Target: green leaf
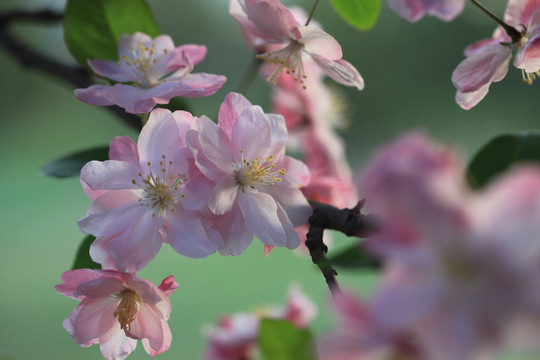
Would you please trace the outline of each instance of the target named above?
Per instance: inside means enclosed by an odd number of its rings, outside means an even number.
[[[380,13],[380,0],[330,0],[333,7],[336,12],[340,16],[350,25],[360,30],[370,30],[376,23]]]
[[[86,268],[91,269],[101,269],[101,265],[93,261],[90,256],[89,252],[90,246],[95,239],[96,238],[88,234],[83,240],[77,252],[72,268],[73,270]]]
[[[43,166],[40,170],[42,174],[54,177],[61,178],[79,176],[82,168],[86,163],[92,160],[98,160],[103,161],[108,159],[108,147],[101,147],[82,151],[59,158]]]
[[[466,177],[471,187],[478,189],[482,188],[497,176],[501,174],[517,163],[526,162],[540,163],[540,133],[536,132],[523,132],[514,134],[504,134],[493,139],[484,146],[474,157],[467,168]]]
[[[314,351],[314,343],[313,336],[309,330],[305,329],[299,329],[286,320],[266,319],[262,319],[260,325],[259,340],[259,345],[263,359],[268,360],[317,360]]]
[[[151,13],[150,9],[145,0],[68,0],[64,20],[64,39],[69,50],[76,60],[83,66],[87,66],[87,59],[101,59],[118,60],[117,43],[121,35],[125,33],[132,34],[138,31],[145,33],[152,37],[158,36],[161,32]]]
[[[328,261],[335,267],[349,269],[379,269],[381,265],[380,260],[376,258],[372,255],[364,251],[359,244],[355,244],[334,255],[328,257]]]

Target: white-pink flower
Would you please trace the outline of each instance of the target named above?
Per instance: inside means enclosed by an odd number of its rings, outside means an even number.
[[[411,22],[415,22],[421,19],[425,14],[436,17],[444,21],[451,21],[463,11],[465,4],[465,0],[389,0],[389,7],[402,17]]]
[[[151,114],[139,137],[138,144],[126,137],[115,138],[111,143],[110,160],[104,162],[92,161],[85,165],[81,172],[81,182],[86,193],[94,201],[87,211],[86,217],[79,221],[80,230],[97,237],[90,249],[91,257],[105,268],[134,272],[142,268],[156,256],[163,242],[169,243],[178,253],[191,257],[204,257],[216,251],[222,244],[221,236],[212,227],[211,222],[198,211],[200,198],[206,197],[205,178],[181,153],[189,152],[185,146],[185,133],[197,127],[196,118],[184,111],[171,112],[164,109],[156,109]]]
[[[171,304],[168,297],[179,287],[173,276],[166,277],[158,288],[152,282],[142,279],[135,274],[106,270],[79,269],[67,271],[62,274],[62,283],[54,287],[57,291],[80,302],[63,324],[76,343],[84,347],[99,343],[102,354],[106,360],[123,360],[135,349],[138,339],[142,340],[146,352],[152,356],[162,353],[170,347],[172,337],[168,324],[171,311]]]
[[[498,27],[495,31],[492,38],[479,41],[466,49],[465,54],[467,58],[461,62],[452,74],[452,81],[457,89],[456,100],[461,107],[467,110],[477,105],[486,95],[492,82],[499,82],[506,76],[512,55],[512,50],[516,50],[513,65],[522,71],[523,81],[529,84],[539,75],[540,65],[540,2],[536,0],[510,0],[505,13],[504,20],[506,24],[521,32],[515,38],[511,38],[502,27]]]
[[[215,228],[220,231],[225,245],[219,249],[220,253],[236,255],[242,253],[252,241],[254,235],[266,245],[285,246],[292,249],[299,245],[299,239],[294,230],[295,226],[306,224],[312,210],[300,189],[308,183],[310,178],[308,170],[303,163],[285,155],[285,143],[288,135],[282,115],[265,114],[259,106],[252,105],[248,100],[238,93],[229,93],[220,108],[217,125],[207,117],[199,117],[199,131],[189,131],[186,136],[186,142],[194,157],[198,168],[214,184],[209,193],[208,205]]]
[[[193,67],[202,61],[206,54],[206,47],[197,45],[184,45],[176,48],[169,35],[160,35],[154,39],[143,33],[137,32],[133,35],[124,34],[119,38],[118,48],[119,60],[115,61],[94,59],[87,62],[96,75],[118,82],[114,85],[93,85],[86,89],[77,89],[74,93],[79,100],[92,105],[105,106],[117,105],[125,109],[129,113],[149,113],[156,104],[166,104],[174,97],[201,97],[210,95],[219,90],[226,80],[225,76],[202,73],[191,73]]]
[[[516,168],[479,193],[474,193],[467,188],[463,180],[463,170],[453,153],[421,135],[415,134],[399,140],[382,150],[366,168],[362,185],[370,210],[382,216],[385,221],[381,231],[368,240],[367,246],[383,257],[385,266],[380,285],[372,301],[374,318],[383,327],[394,331],[411,333],[426,352],[427,358],[444,360],[469,359],[491,355],[510,343],[525,342],[540,335],[540,284],[536,281],[540,274],[540,170],[533,166]]]
[[[357,87],[361,91],[364,87],[363,79],[354,66],[342,59],[342,49],[338,42],[330,35],[314,26],[304,26],[299,23],[291,11],[278,0],[230,0],[229,11],[241,27],[242,34],[250,46],[254,47],[256,51],[261,52],[257,57],[269,62],[278,64],[277,68],[268,79],[274,85],[284,70],[293,74],[298,81],[303,82],[308,74],[304,70],[302,55],[309,55],[323,71],[335,81],[344,85]]]
[[[284,307],[264,307],[248,313],[239,313],[223,317],[219,322],[217,326],[208,326],[203,329],[208,340],[208,344],[205,350],[205,358],[208,360],[250,360],[256,358],[259,329],[259,323],[262,318],[282,319],[287,320],[299,328],[307,328],[316,315],[317,309],[313,302],[297,287],[292,286],[289,291],[287,303]]]

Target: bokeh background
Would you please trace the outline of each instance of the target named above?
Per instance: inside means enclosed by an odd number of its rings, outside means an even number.
[[[138,136],[106,110],[81,103],[72,94],[72,87],[49,76],[22,66],[0,48],[0,103],[1,107],[0,162],[0,360],[65,359],[101,359],[98,346],[81,349],[62,328],[62,323],[77,303],[56,293],[52,287],[60,282],[60,274],[70,268],[76,250],[83,236],[76,225],[90,203],[81,190],[78,179],[57,180],[40,175],[39,168],[56,157],[90,147],[106,145],[117,135]],[[451,24],[428,18],[411,25],[389,10],[387,3],[383,0],[381,16],[373,30],[360,32],[348,26],[334,12],[327,0],[322,0],[315,17],[342,45],[345,59],[354,64],[364,77],[367,86],[363,92],[341,87],[351,125],[342,134],[347,144],[347,154],[354,169],[358,171],[375,149],[404,132],[420,129],[458,148],[465,162],[489,139],[503,132],[536,129],[539,123],[538,83],[528,86],[521,82],[521,72],[512,67],[504,81],[493,85],[487,98],[471,111],[463,111],[454,101],[455,90],[450,80],[452,71],[463,58],[463,49],[471,42],[490,36],[495,26],[470,3],[463,14]],[[328,308],[328,292],[322,276],[307,257],[300,257],[285,249],[276,249],[265,259],[261,242],[255,241],[245,254],[235,257],[211,256],[205,259],[193,260],[178,255],[167,246],[140,275],[157,283],[170,274],[174,274],[181,287],[171,298],[173,310],[170,322],[173,338],[171,349],[158,357],[162,359],[200,359],[204,345],[201,327],[214,322],[223,314],[245,311],[264,304],[282,304],[290,283],[297,283],[319,305],[319,314],[314,324],[315,331],[320,334],[331,328],[332,323]],[[251,60],[251,54],[243,42],[236,24],[227,11],[227,0],[148,0],[164,32],[172,36],[177,45],[186,43],[205,44],[208,48],[207,58],[195,70],[226,75],[229,80],[222,90],[209,98],[188,100],[193,114],[214,117],[225,95],[236,87]],[[18,38],[63,62],[73,62],[63,44],[61,26],[37,26],[22,24],[13,26]],[[376,283],[376,274],[342,272],[338,276],[345,287],[367,295]],[[1,0],[0,10],[53,8],[61,10],[66,2],[62,0]],[[258,78],[246,94],[249,99],[269,111],[269,86]],[[486,0],[485,4],[501,16],[506,4],[504,0]],[[140,344],[130,359],[149,359]],[[309,11],[313,1],[297,0],[283,3],[300,5]],[[338,248],[353,241],[342,236],[336,242]]]

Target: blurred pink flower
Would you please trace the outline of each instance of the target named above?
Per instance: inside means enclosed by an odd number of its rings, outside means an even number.
[[[216,251],[223,244],[219,233],[212,228],[210,221],[204,218],[194,205],[201,196],[205,196],[204,179],[195,166],[190,166],[180,154],[189,152],[185,146],[185,134],[189,130],[197,127],[197,120],[185,111],[170,112],[164,109],[156,109],[151,114],[139,137],[138,145],[128,137],[118,137],[111,142],[110,160],[104,162],[92,161],[85,165],[81,172],[81,182],[85,191],[94,202],[87,211],[86,217],[79,221],[80,230],[97,237],[90,249],[91,257],[105,268],[134,272],[147,265],[157,254],[163,242],[168,242],[178,253],[191,257],[204,257]],[[196,186],[189,187],[192,180]]]
[[[411,22],[415,22],[421,19],[425,14],[436,17],[444,21],[451,21],[463,11],[465,4],[465,0],[388,0],[390,8],[396,12],[397,14]]]
[[[124,359],[135,349],[138,339],[141,339],[146,352],[152,356],[162,353],[168,349],[172,340],[172,336],[167,322],[171,312],[171,304],[168,297],[179,287],[173,276],[166,277],[158,288],[148,280],[139,278],[136,274],[105,270],[80,269],[68,271],[62,274],[62,284],[54,286],[58,292],[81,302],[64,322],[64,327],[70,334],[78,345],[85,347],[99,343],[102,354],[106,360],[119,360]]]
[[[254,106],[240,94],[229,93],[220,108],[217,125],[206,117],[199,118],[199,130],[187,132],[186,141],[194,156],[196,165],[205,176],[215,184],[209,192],[208,204],[215,228],[219,230],[224,240],[224,246],[219,249],[221,254],[237,255],[245,250],[255,236],[268,245],[296,248],[299,244],[298,237],[293,228],[306,223],[311,213],[311,208],[299,188],[309,183],[309,172],[303,163],[285,155],[285,144],[287,137],[287,131],[282,117],[274,114],[265,114],[259,106]]]
[[[486,95],[492,82],[499,82],[506,76],[512,55],[512,50],[517,49],[513,64],[517,68],[522,70],[523,80],[529,84],[539,75],[540,65],[540,2],[536,0],[510,0],[504,16],[505,23],[521,31],[520,39],[513,39],[506,33],[502,27],[498,27],[491,38],[482,40],[468,47],[465,52],[467,58],[461,62],[452,74],[452,81],[457,89],[456,100],[461,107],[467,110],[477,105]]]
[[[378,323],[385,328],[400,332],[413,332],[429,358],[442,360],[467,359],[490,355],[511,342],[527,342],[522,335],[539,336],[540,322],[540,285],[536,280],[540,274],[540,223],[540,169],[533,167],[516,168],[501,178],[481,193],[472,193],[464,184],[463,171],[452,152],[432,142],[423,135],[414,134],[399,140],[382,150],[366,168],[362,184],[371,210],[386,219],[383,229],[367,241],[367,246],[383,257],[385,266],[380,285],[373,300],[373,315]]]
[[[222,318],[217,326],[208,326],[203,329],[208,339],[208,344],[205,351],[205,358],[208,360],[255,360],[258,348],[257,345],[258,339],[259,325],[261,318],[283,319],[287,320],[299,328],[307,328],[315,316],[317,311],[315,306],[298,287],[293,286],[289,291],[286,307],[264,307],[248,313],[241,313],[235,314]]]
[[[333,309],[338,322],[337,329],[331,333],[320,337],[317,343],[319,360],[383,360],[394,359],[429,360],[422,353],[421,349],[415,344],[413,339],[408,338],[406,334],[393,332],[383,328],[372,316],[370,307],[351,293],[343,292],[333,298]]]
[[[173,41],[168,35],[161,35],[153,39],[144,33],[137,32],[133,35],[124,34],[120,37],[118,46],[119,60],[115,61],[94,59],[87,61],[94,73],[102,77],[110,79],[118,83],[112,86],[104,85],[93,85],[86,89],[77,89],[74,93],[79,100],[92,105],[105,106],[117,105],[124,108],[129,113],[149,113],[156,104],[166,104],[174,97],[199,97],[211,95],[221,88],[226,80],[224,76],[202,73],[191,73],[193,66],[199,63],[204,59],[207,47],[195,45],[186,45],[175,48]]]
[[[268,81],[275,84],[284,69],[293,74],[296,79],[302,83],[306,77],[302,58],[304,54],[310,56],[324,72],[335,81],[343,85],[356,87],[361,91],[365,85],[363,79],[354,66],[342,59],[342,49],[338,42],[330,35],[315,26],[302,26],[295,18],[294,14],[278,0],[229,0],[229,12],[240,25],[243,36],[247,43],[257,51],[262,53],[256,56],[268,62],[279,65],[272,75],[268,76]]]

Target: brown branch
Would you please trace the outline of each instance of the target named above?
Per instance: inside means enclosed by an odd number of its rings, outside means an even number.
[[[29,68],[34,68],[44,73],[52,75],[57,78],[66,81],[77,88],[84,88],[92,85],[91,76],[89,72],[84,68],[80,66],[72,66],[61,63],[49,57],[30,48],[15,38],[9,29],[9,25],[15,22],[25,21],[51,23],[63,20],[63,14],[47,10],[28,12],[22,11],[0,12],[0,46],[2,47],[23,66]],[[138,130],[142,128],[141,120],[138,116],[127,113],[121,108],[117,106],[106,107],[120,118],[127,125]]]
[[[333,206],[310,200],[310,204],[313,209],[313,213],[309,220],[309,229],[305,243],[309,250],[313,262],[318,266],[322,273],[331,292],[334,296],[341,291],[336,277],[337,273],[328,260],[326,256],[328,249],[323,240],[323,233],[325,229],[337,230],[349,236],[353,236],[365,238],[376,232],[379,228],[380,220],[378,216],[370,214],[365,215],[361,214],[361,210],[365,204],[365,200],[361,200],[353,209],[339,209]]]

